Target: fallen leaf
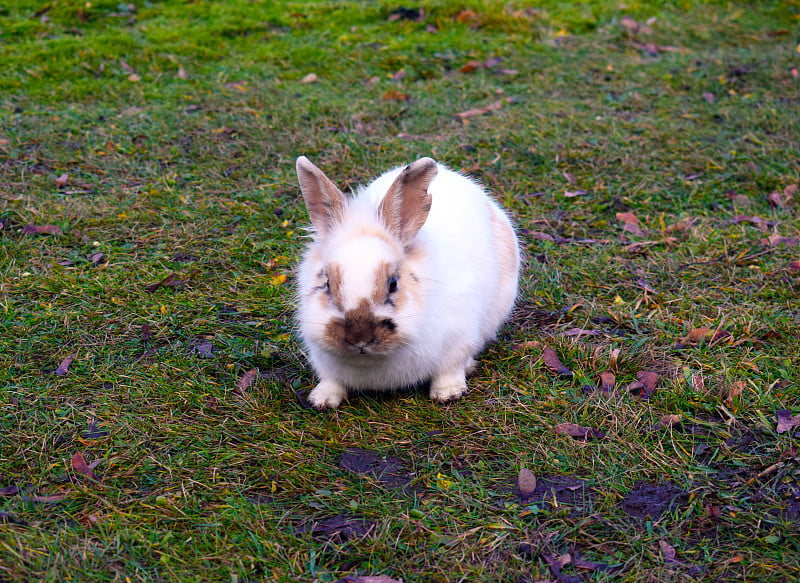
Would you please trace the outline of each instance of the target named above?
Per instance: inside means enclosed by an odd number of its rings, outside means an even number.
[[[13,496],[19,493],[19,489],[16,485],[11,485],[1,488],[0,489],[0,496]]]
[[[524,499],[529,497],[533,493],[536,488],[537,480],[534,474],[529,470],[524,468],[520,470],[517,481],[517,485],[520,496]]]
[[[318,78],[316,74],[312,72],[313,73],[309,73],[303,77],[300,81],[302,83],[307,84],[315,82]]]
[[[776,226],[778,224],[774,221],[769,221],[758,216],[742,215],[737,215],[727,221],[730,224],[738,224],[745,222],[757,225],[762,231],[766,231],[768,227]]]
[[[661,417],[659,421],[659,425],[664,428],[671,427],[678,424],[682,421],[682,416],[677,414],[668,414]]]
[[[38,235],[40,234],[55,235],[59,236],[64,234],[58,226],[49,224],[47,225],[37,225],[29,224],[24,226],[22,230],[22,234],[29,235]]]
[[[237,384],[235,392],[242,394],[244,394],[247,389],[251,387],[259,376],[258,370],[254,368],[247,371],[240,379]]]
[[[640,371],[637,375],[637,381],[629,385],[628,392],[638,390],[639,392],[638,397],[644,400],[648,400],[655,390],[660,377],[657,373],[650,371]]]
[[[637,236],[646,236],[646,233],[636,224],[631,224],[627,223],[623,225],[622,230],[629,233],[633,234]]]
[[[41,495],[31,496],[30,500],[34,502],[45,503],[53,503],[62,501],[67,498],[67,494],[63,493],[58,494],[48,495]]]
[[[406,77],[407,73],[406,69],[400,69],[391,76],[392,80],[398,82],[405,78]]]
[[[134,82],[135,83],[140,81],[142,79],[141,78],[138,74],[134,73],[127,77],[128,81]]]
[[[568,172],[564,171],[562,173],[564,177],[568,182],[570,184],[576,184],[577,180],[574,175]]]
[[[747,385],[745,381],[741,380],[733,382],[727,389],[726,393],[723,396],[724,403],[728,406],[730,406],[733,404],[733,400],[742,394]]]
[[[557,434],[566,435],[578,439],[602,438],[606,436],[604,433],[594,428],[590,428],[567,422],[566,422],[555,425],[552,430]]]
[[[573,375],[572,371],[562,364],[556,352],[551,347],[544,346],[542,349],[542,358],[546,367],[560,376],[565,377],[572,377]]]
[[[173,273],[156,283],[145,286],[145,290],[152,293],[161,287],[169,287],[180,288],[185,287],[185,282],[179,279],[178,278],[177,274]]]
[[[800,260],[794,260],[789,263],[788,269],[792,271],[800,271]]]
[[[703,91],[702,96],[709,104],[712,104],[715,100],[715,96],[713,93],[709,92],[704,92]]]
[[[664,541],[662,539],[659,543],[660,548],[663,555],[665,563],[672,564],[677,564],[675,548]]]
[[[696,343],[701,341],[710,339],[713,334],[713,330],[707,327],[703,326],[704,327],[693,328],[689,333],[681,342],[687,342]]]
[[[475,72],[479,68],[480,64],[478,61],[472,60],[467,63],[460,68],[460,72],[467,74]]]
[[[399,580],[383,575],[364,576],[358,575],[347,575],[335,583],[403,583],[402,580]]]
[[[187,72],[183,67],[179,67],[177,73],[178,78],[184,80],[188,80],[189,76]]]
[[[143,323],[141,326],[141,336],[144,341],[149,341],[153,336],[150,324],[148,323]]]
[[[55,178],[56,186],[60,188],[64,186],[68,183],[69,179],[69,175],[65,173]]]
[[[535,239],[545,241],[555,241],[555,238],[551,235],[547,233],[541,232],[533,232],[529,234],[531,235],[530,236]]]
[[[639,278],[636,283],[639,287],[643,289],[645,292],[655,294],[657,293],[655,289],[651,287],[645,278]]]
[[[598,330],[588,330],[580,328],[572,328],[562,333],[566,336],[572,337],[575,336],[596,336],[602,333]]]
[[[796,237],[786,237],[775,233],[766,238],[760,240],[760,244],[767,246],[778,246],[783,245],[789,247],[797,246],[800,242],[800,240]]]
[[[214,346],[212,342],[208,340],[205,340],[200,343],[194,347],[193,351],[200,356],[205,358],[209,358],[213,356]]]
[[[127,62],[123,60],[119,60],[119,63],[125,72],[131,74],[136,72],[134,68],[130,66]]]
[[[610,372],[606,371],[600,373],[600,389],[604,394],[608,394],[614,391],[615,387],[616,379],[614,374]]]
[[[587,190],[579,190],[571,191],[567,190],[566,192],[565,190],[564,196],[568,198],[571,198],[587,194]]]
[[[615,214],[617,219],[618,220],[626,224],[640,225],[639,219],[632,213],[630,212],[619,212]]]
[[[794,417],[790,410],[786,409],[781,409],[776,412],[777,422],[776,433],[784,433],[791,430],[796,427],[800,426],[800,415]]]
[[[461,23],[465,23],[477,20],[478,16],[475,12],[469,9],[467,9],[458,13],[455,17],[456,22]]]
[[[102,252],[97,252],[99,253],[92,254],[89,258],[93,266],[98,266],[103,260],[105,256]]]
[[[390,100],[403,101],[407,101],[411,98],[410,94],[403,93],[395,89],[390,89],[382,96],[382,100],[386,101]]]
[[[462,119],[483,115],[491,111],[500,109],[509,101],[505,99],[501,99],[481,108],[474,108],[460,113],[456,113],[455,117]]]
[[[72,456],[71,462],[74,470],[80,474],[92,480],[97,481],[97,478],[92,469],[87,463],[82,453],[78,452]]]
[[[790,184],[784,188],[783,197],[785,204],[788,204],[789,201],[793,200],[798,191],[798,188],[800,188],[800,185],[796,184]]]
[[[58,367],[54,372],[59,376],[63,376],[67,374],[69,367],[73,361],[76,355],[72,354],[64,358],[61,362]]]

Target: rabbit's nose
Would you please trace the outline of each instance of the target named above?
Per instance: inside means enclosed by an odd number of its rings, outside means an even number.
[[[372,318],[346,318],[344,323],[345,341],[349,344],[358,348],[363,348],[375,341],[375,324]]]

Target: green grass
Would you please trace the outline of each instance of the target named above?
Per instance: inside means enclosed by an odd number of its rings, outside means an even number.
[[[611,566],[610,570],[563,567],[562,581],[792,581],[800,577],[797,525],[800,470],[795,432],[776,433],[776,409],[800,410],[800,270],[800,246],[765,242],[772,235],[800,237],[800,193],[782,207],[769,204],[768,195],[800,182],[798,2],[586,2],[426,1],[423,21],[388,19],[400,2],[146,2],[21,0],[0,7],[0,486],[0,581],[333,581],[354,573],[414,581],[536,581],[557,579],[547,562],[576,548],[581,558]],[[519,226],[526,260],[517,312],[484,356],[467,398],[449,406],[434,405],[424,393],[354,397],[333,413],[306,410],[298,397],[314,385],[293,330],[292,276],[307,221],[294,174],[294,159],[304,153],[344,188],[368,181],[387,168],[428,155],[478,178],[505,204]],[[396,458],[410,483],[401,488],[340,467],[340,458],[352,447]],[[586,488],[563,491],[556,504],[520,499],[514,488],[521,468],[529,468],[545,486],[559,479],[583,479]],[[626,512],[644,483],[678,494],[674,504],[643,511],[640,519]],[[643,371],[657,371],[660,383],[648,401],[624,390]],[[601,430],[606,436],[583,443],[552,430],[563,421]],[[539,343],[554,348],[574,376],[559,378],[544,366]],[[616,373],[617,391],[608,397],[591,388],[604,370]],[[461,121],[453,115],[505,99],[499,109]],[[95,466],[95,482],[78,472],[71,458],[78,453]],[[59,226],[62,235],[23,235],[27,224]],[[623,231],[622,211],[637,215],[643,235]],[[253,367],[262,377],[242,394],[236,383]],[[714,340],[689,338],[700,327],[728,332]],[[624,16],[649,24],[650,31],[630,32]],[[182,284],[145,289],[174,273]],[[664,415],[681,415],[680,424],[657,428]],[[64,376],[53,373],[69,354],[75,357]],[[464,64],[503,59],[465,74]],[[563,334],[573,328],[596,330],[590,337]],[[759,216],[764,222],[736,221],[738,215]]]

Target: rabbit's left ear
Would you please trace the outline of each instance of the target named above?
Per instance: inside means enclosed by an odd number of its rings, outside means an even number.
[[[317,232],[323,237],[328,235],[341,218],[345,205],[345,197],[330,179],[305,156],[301,156],[297,160],[296,167],[299,184],[313,225]]]
[[[379,213],[389,231],[403,243],[408,243],[414,237],[425,222],[431,207],[432,200],[427,188],[438,173],[438,167],[435,161],[426,157],[420,159],[404,168],[389,188],[379,207]]]

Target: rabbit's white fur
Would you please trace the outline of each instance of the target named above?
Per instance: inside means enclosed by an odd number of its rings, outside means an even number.
[[[310,361],[320,380],[308,399],[317,408],[337,407],[350,389],[391,390],[430,381],[430,397],[442,403],[459,397],[466,392],[466,377],[475,367],[474,357],[492,339],[511,311],[517,292],[519,253],[516,236],[507,215],[474,181],[426,158],[387,172],[348,200],[336,201],[338,189],[303,156],[297,164],[301,186],[315,229],[298,271],[299,331]],[[426,208],[400,210],[422,226],[392,227],[380,202],[394,188],[396,200]]]

